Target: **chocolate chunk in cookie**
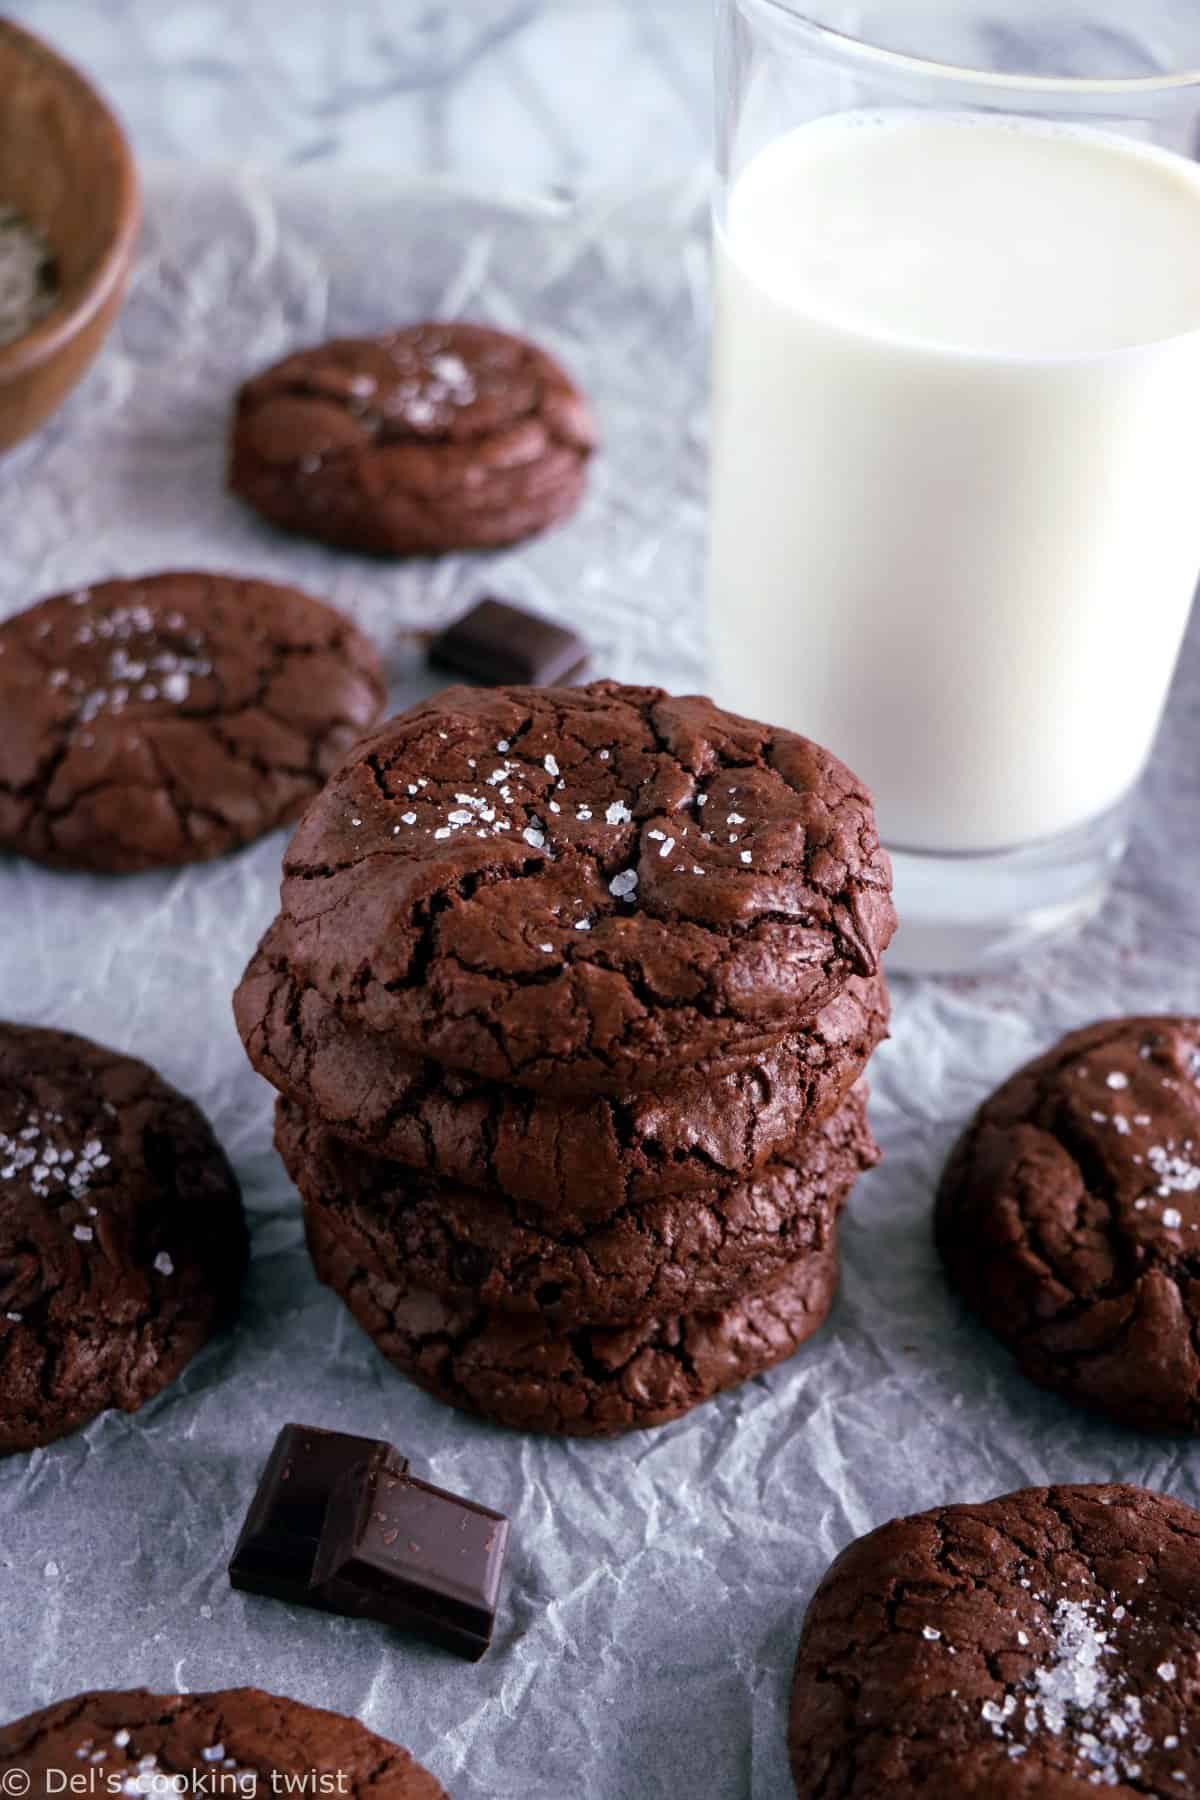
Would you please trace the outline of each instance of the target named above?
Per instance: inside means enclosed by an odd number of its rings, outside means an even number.
[[[67,1033],[14,1024],[0,1025],[0,1455],[52,1442],[112,1406],[132,1412],[170,1383],[235,1310],[248,1250],[237,1183],[201,1112],[142,1063]]]
[[[296,817],[349,746],[379,717],[385,693],[380,661],[366,639],[339,613],[298,591],[257,580],[197,573],[167,573],[135,580],[115,580],[52,597],[0,625],[0,845],[53,866],[123,873],[205,860],[235,848]]]
[[[232,435],[229,486],[275,525],[349,549],[393,555],[487,548],[515,543],[566,518],[579,503],[596,434],[588,403],[558,363],[535,345],[494,328],[458,323],[428,323],[370,338],[338,340],[297,352],[246,383],[239,392]]]
[[[9,1776],[11,1793],[198,1794],[339,1794],[354,1800],[448,1800],[439,1784],[403,1749],[369,1731],[355,1720],[248,1687],[203,1694],[155,1695],[146,1690],[93,1692],[66,1699],[0,1728],[0,1764]],[[85,1789],[58,1784],[72,1779],[91,1782]],[[30,1788],[12,1781],[19,1773],[32,1778]]]
[[[982,1107],[957,1146],[943,1177],[937,1205],[937,1240],[951,1279],[1031,1380],[1138,1429],[1177,1432],[1200,1431],[1200,1286],[1195,1275],[1200,1243],[1200,1020],[1174,1017],[1120,1018],[1077,1031],[1012,1077]]]
[[[385,1267],[396,1260],[408,1282],[460,1305],[531,1316],[558,1327],[627,1325],[656,1316],[718,1309],[779,1279],[798,1259],[831,1254],[837,1218],[858,1176],[879,1157],[866,1118],[866,1091],[859,1087],[836,1114],[743,1183],[632,1204],[594,1225],[567,1234],[545,1222],[526,1223],[497,1193],[440,1183],[342,1144],[287,1101],[279,1102],[275,1143],[306,1204],[333,1225],[344,1243],[353,1243],[364,1265]]]
[[[623,1093],[668,1084],[683,1066],[755,1047],[813,1018],[856,975],[873,975],[894,927],[888,858],[878,844],[869,796],[837,759],[802,737],[723,713],[709,700],[599,682],[580,689],[450,689],[389,722],[355,746],[306,815],[285,857],[280,944],[296,980],[397,1049],[484,1077],[554,1094]]]
[[[533,1318],[450,1302],[410,1283],[398,1254],[384,1251],[385,1260],[367,1264],[359,1236],[344,1232],[338,1214],[310,1202],[305,1209],[306,1236],[318,1277],[337,1293],[382,1354],[414,1382],[444,1402],[518,1430],[580,1436],[606,1436],[662,1424],[790,1356],[825,1321],[836,1289],[839,1265],[832,1232],[826,1248],[799,1259],[768,1289],[716,1311],[657,1318],[623,1328],[582,1328],[567,1333]]]
[[[798,1800],[968,1800],[1066,1800],[1108,1790],[1166,1799],[1200,1792],[1200,1514],[1178,1501],[1130,1485],[1031,1488],[980,1504],[951,1505],[892,1522],[849,1545],[828,1571],[808,1609],[793,1679],[789,1741]]]
[[[300,989],[281,954],[276,930],[266,937],[234,997],[235,1015],[250,1061],[276,1088],[339,1137],[443,1182],[491,1190],[510,1203],[514,1216],[572,1231],[641,1201],[747,1180],[776,1152],[822,1123],[840,1105],[888,1027],[888,998],[882,976],[852,978],[811,1024],[766,1046],[756,1056],[686,1069],[663,1091],[557,1100],[441,1068],[431,1061],[395,1052],[386,1038],[346,1021],[314,988]]]

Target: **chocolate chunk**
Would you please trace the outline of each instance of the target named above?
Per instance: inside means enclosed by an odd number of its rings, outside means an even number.
[[[341,1479],[330,1504],[313,1574],[328,1606],[350,1615],[366,1617],[411,1630],[470,1659],[479,1660],[490,1644],[508,1536],[508,1520],[502,1515],[375,1462],[355,1468]]]
[[[375,1440],[290,1423],[280,1431],[254,1497],[228,1569],[233,1587],[328,1610],[329,1602],[312,1586],[313,1568],[329,1501],[340,1479],[355,1471],[377,1465],[401,1475],[409,1465],[390,1446]]]
[[[230,1583],[236,1588],[347,1615],[372,1618],[409,1629],[476,1661],[490,1644],[509,1523],[504,1516],[408,1476],[408,1462],[384,1442],[291,1423],[280,1430],[229,1564]]]
[[[587,674],[590,648],[578,634],[513,604],[488,596],[430,642],[428,654],[431,664],[487,685],[518,683],[532,686],[575,685]]]

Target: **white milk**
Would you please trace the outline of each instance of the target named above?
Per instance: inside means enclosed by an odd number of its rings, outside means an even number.
[[[1150,749],[1200,566],[1200,169],[1180,157],[1106,133],[1000,118],[895,112],[847,115],[795,129],[759,154],[737,179],[718,238],[711,598],[715,689],[727,705],[798,729],[833,748],[874,788],[883,836],[890,845],[928,851],[999,849],[1052,835],[1098,815],[1132,786]]]

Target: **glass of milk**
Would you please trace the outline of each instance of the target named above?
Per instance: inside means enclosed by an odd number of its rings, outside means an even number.
[[[1200,165],[1200,10],[1192,0],[1114,0],[1065,11],[1048,0],[908,4],[806,6],[801,0],[720,0],[710,598],[714,691],[726,706],[800,731],[833,749],[874,790],[882,838],[894,856],[900,928],[889,962],[900,970],[977,971],[1093,914],[1122,854],[1137,783],[1152,747],[1200,571]]]

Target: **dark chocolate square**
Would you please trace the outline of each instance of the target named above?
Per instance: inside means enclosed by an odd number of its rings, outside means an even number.
[[[409,1464],[388,1445],[376,1440],[289,1423],[280,1431],[259,1483],[229,1565],[230,1580],[234,1587],[312,1606],[325,1607],[327,1602],[311,1586],[313,1569],[331,1495],[344,1476],[376,1466],[403,1473]]]
[[[588,645],[576,632],[495,597],[486,597],[430,642],[428,655],[432,664],[486,685],[575,685],[587,675],[590,653]]]
[[[343,1477],[330,1504],[312,1578],[329,1606],[340,1612],[373,1619],[417,1633],[474,1661],[483,1655],[491,1639],[508,1537],[508,1520],[500,1514],[397,1471],[373,1464],[356,1468]]]

